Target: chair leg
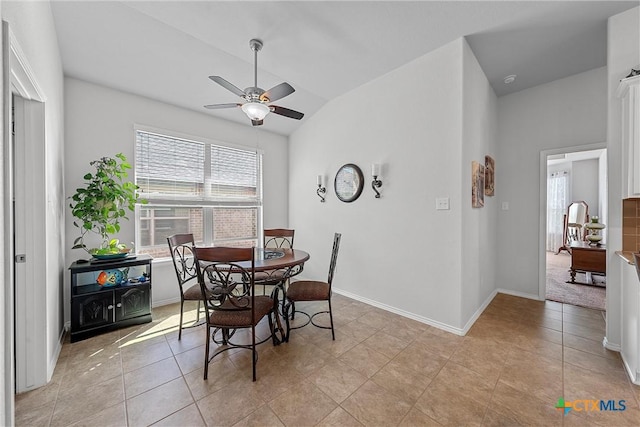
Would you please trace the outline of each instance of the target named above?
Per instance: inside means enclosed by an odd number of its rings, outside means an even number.
[[[278,345],[278,340],[276,336],[276,331],[274,327],[274,322],[270,315],[267,315],[270,330],[273,344],[274,346]],[[277,316],[277,312],[273,315]]]
[[[205,350],[204,371],[204,380],[207,380],[208,375],[209,353],[210,345],[210,341],[213,337],[210,336],[210,329],[209,325],[207,325],[206,332],[206,343]]]
[[[291,320],[294,320],[295,312],[295,302],[291,301],[291,306],[292,310],[291,315]]]
[[[332,339],[335,341],[334,325],[333,322],[332,314],[331,299],[328,300],[329,310],[330,322],[332,335]]]
[[[291,301],[290,303],[286,304],[283,310],[283,316],[285,320],[286,328],[284,339],[284,343],[289,341],[290,331],[290,327],[289,310],[291,306]]]
[[[253,379],[254,383],[256,380],[256,371],[257,355],[256,351],[255,334],[255,325],[253,325],[252,328],[252,361]]]
[[[179,329],[179,335],[178,339],[181,340],[182,327],[183,321],[183,316],[184,300],[185,299],[181,298],[180,316]]]

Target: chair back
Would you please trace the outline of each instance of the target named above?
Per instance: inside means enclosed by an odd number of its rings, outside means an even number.
[[[181,293],[183,293],[183,288],[186,283],[198,277],[194,257],[194,252],[193,252],[195,244],[193,234],[175,234],[168,237],[167,240],[177,277]]]
[[[289,249],[293,249],[293,246],[295,230],[291,229],[264,229],[264,247],[267,248]]]
[[[329,270],[328,277],[328,283],[331,288],[331,286],[336,266],[338,253],[340,244],[341,237],[341,233],[334,233],[334,239]]]
[[[254,286],[255,264],[254,248],[204,247],[196,247],[194,251],[196,260],[197,273],[203,297],[206,302],[207,309],[211,311],[234,311],[253,310],[254,304]]]

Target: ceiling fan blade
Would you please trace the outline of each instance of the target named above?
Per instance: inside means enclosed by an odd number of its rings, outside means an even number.
[[[228,90],[241,97],[245,97],[245,92],[234,85],[223,78],[219,76],[209,76],[210,79],[215,82],[222,86]]]
[[[260,96],[260,100],[267,102],[272,102],[287,96],[296,91],[292,86],[285,82],[284,82],[270,89],[265,92]]]
[[[302,119],[304,116],[304,114],[300,112],[283,107],[276,106],[271,104],[270,108],[273,113],[284,116],[290,118],[298,120]]]
[[[263,124],[263,120],[251,120],[253,126],[259,126]]]
[[[232,108],[239,107],[243,104],[233,103],[226,103],[222,104],[219,104],[205,105],[204,108],[211,109],[219,109]]]

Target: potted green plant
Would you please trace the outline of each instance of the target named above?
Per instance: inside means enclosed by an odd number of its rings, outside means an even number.
[[[139,187],[132,182],[126,180],[128,171],[131,167],[123,153],[118,153],[114,157],[103,157],[90,163],[95,169],[94,173],[84,174],[85,186],[77,188],[70,204],[72,214],[77,220],[73,224],[80,229],[80,236],[75,240],[72,249],[84,249],[91,255],[100,257],[125,256],[131,249],[112,236],[120,231],[120,220],[124,219],[128,220],[127,211],[133,212],[137,203],[146,203],[146,200],[140,199],[136,191]],[[97,248],[87,248],[85,241],[88,232],[99,235],[101,239],[101,245]]]

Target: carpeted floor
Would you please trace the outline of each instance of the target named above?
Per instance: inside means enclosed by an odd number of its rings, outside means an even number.
[[[547,262],[546,267],[547,271],[546,282],[546,299],[559,302],[605,311],[606,283],[606,277],[595,275],[591,276],[597,286],[592,286],[566,283],[570,278],[569,269],[571,261],[571,256],[564,252],[556,255],[552,252],[547,252]],[[583,273],[577,273],[576,278],[576,282],[586,282],[586,275]]]

